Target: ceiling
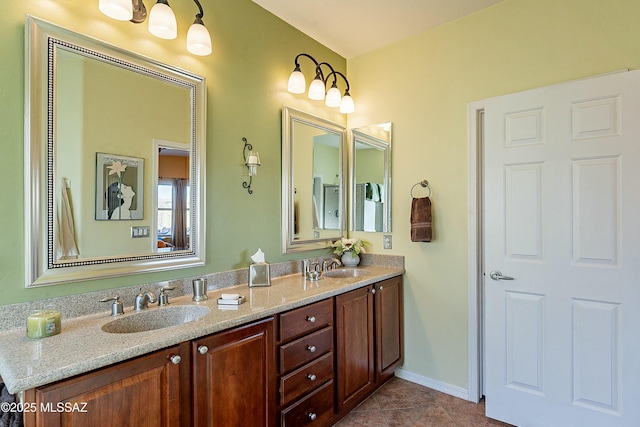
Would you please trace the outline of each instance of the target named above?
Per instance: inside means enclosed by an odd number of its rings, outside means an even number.
[[[497,3],[503,0],[251,0],[257,4],[344,57],[348,59],[407,38]]]

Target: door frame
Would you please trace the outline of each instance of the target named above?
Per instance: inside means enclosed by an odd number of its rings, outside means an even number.
[[[483,252],[482,248],[483,242],[483,214],[483,195],[482,191],[483,179],[483,157],[484,113],[485,101],[468,103],[468,267],[468,400],[478,403],[484,394],[484,358],[483,295],[482,288],[483,284],[482,269]]]

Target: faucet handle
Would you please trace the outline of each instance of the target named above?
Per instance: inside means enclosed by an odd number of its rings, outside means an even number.
[[[116,316],[124,314],[123,305],[124,304],[120,301],[120,297],[117,293],[114,297],[100,299],[99,302],[106,302],[113,301],[112,305],[111,306],[111,316]]]
[[[175,290],[175,286],[165,286],[167,287],[162,287],[158,296],[158,305],[161,306],[168,305],[169,303],[169,295],[164,292],[168,291]]]

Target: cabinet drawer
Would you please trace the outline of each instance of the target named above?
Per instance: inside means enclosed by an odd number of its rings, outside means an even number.
[[[314,426],[318,426],[327,425],[333,416],[333,381],[330,381],[294,405],[281,412],[281,425],[284,427],[300,427],[309,425]]]
[[[330,298],[325,300],[292,310],[280,315],[280,341],[283,342],[298,336],[303,335],[311,331],[323,328],[333,323],[333,300]]]
[[[280,385],[281,405],[284,406],[290,403],[296,399],[328,381],[333,379],[333,353],[330,352],[293,372],[281,378]]]
[[[321,330],[310,334],[284,345],[280,345],[280,373],[283,374],[301,366],[310,361],[332,350],[333,348],[333,329],[331,326]]]

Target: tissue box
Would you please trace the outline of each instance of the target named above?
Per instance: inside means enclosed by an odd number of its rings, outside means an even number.
[[[261,287],[270,286],[270,278],[269,263],[254,263],[249,266],[249,287]]]

